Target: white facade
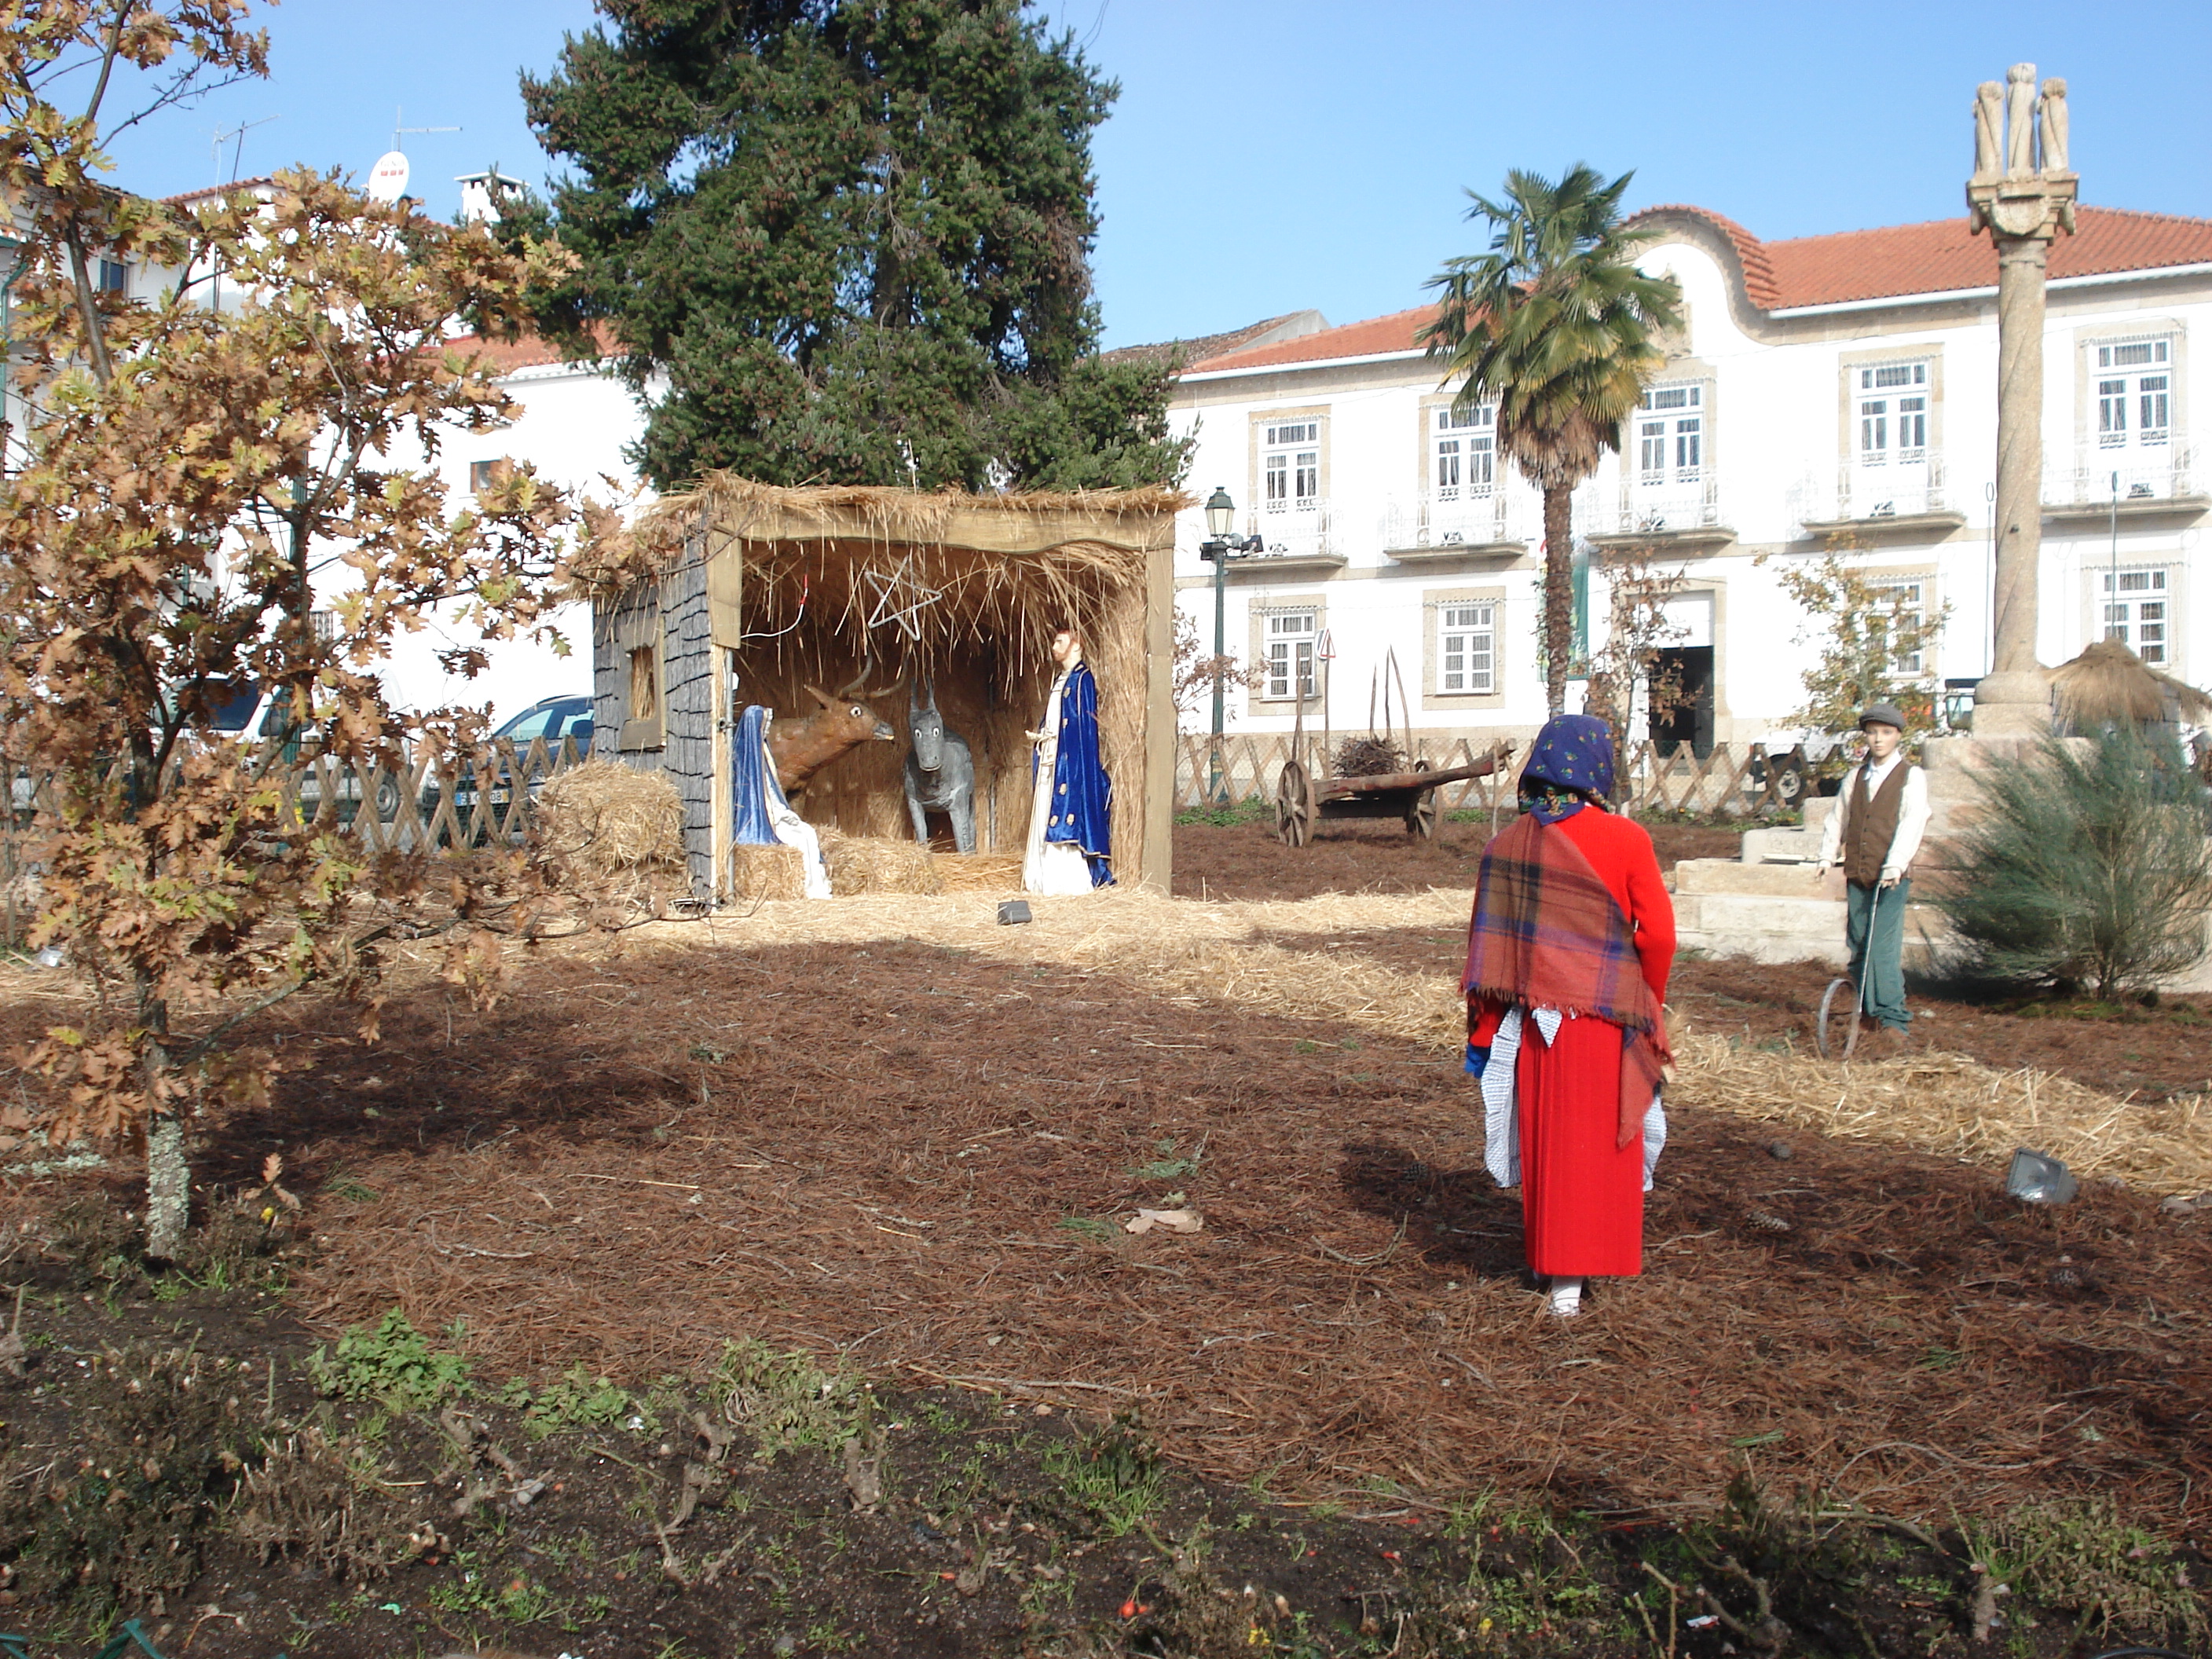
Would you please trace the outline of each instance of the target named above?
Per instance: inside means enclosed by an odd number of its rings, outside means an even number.
[[[1969,682],[1987,672],[1996,398],[1996,255],[1959,222],[1764,246],[1727,221],[1695,209],[1659,209],[1639,217],[1656,234],[1640,263],[1681,284],[1686,327],[1622,444],[1574,497],[1578,548],[1642,547],[1687,580],[1670,612],[1693,680],[1708,650],[1712,694],[1703,719],[1667,735],[1747,742],[1788,726],[1814,650],[1777,573],[1833,549],[1918,604],[1952,609],[1926,675]],[[1309,728],[1365,729],[1393,655],[1419,731],[1486,738],[1533,731],[1544,714],[1537,656],[1542,532],[1539,495],[1494,448],[1486,415],[1458,417],[1415,337],[1425,308],[1195,363],[1180,377],[1175,419],[1195,441],[1192,494],[1225,486],[1237,503],[1240,535],[1262,535],[1268,552],[1230,565],[1226,648],[1267,668],[1229,702],[1230,730],[1287,732],[1303,705]],[[2212,392],[2191,344],[2212,329],[2212,222],[2082,209],[2081,235],[2054,252],[2045,347],[2045,477],[2039,655],[2055,665],[2111,629],[2166,672],[2212,682],[2212,583],[2201,580],[2208,498],[2191,416]],[[1194,507],[1178,534],[1180,599],[1206,641],[1213,638],[1213,570],[1197,553],[1204,522]],[[1601,646],[1607,606],[1600,576],[1588,609]]]

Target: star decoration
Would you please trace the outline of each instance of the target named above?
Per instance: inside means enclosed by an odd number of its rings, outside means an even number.
[[[888,575],[872,568],[864,573],[864,579],[875,592],[875,600],[866,625],[870,629],[887,623],[897,627],[917,644],[921,641],[917,615],[942,597],[943,590],[925,586],[915,576],[911,556]]]

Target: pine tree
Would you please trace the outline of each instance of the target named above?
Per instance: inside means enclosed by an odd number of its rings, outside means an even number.
[[[623,374],[650,407],[635,459],[665,489],[720,467],[770,482],[1085,489],[1173,481],[1188,447],[1169,434],[1164,368],[1101,362],[1088,262],[1097,225],[1089,141],[1118,89],[1093,73],[1070,36],[1050,38],[1019,0],[599,0],[608,24],[568,40],[555,74],[522,81],[527,114],[549,151],[573,167],[547,203],[510,214],[514,234],[541,230],[550,218],[579,265],[543,306],[542,321],[580,356],[611,342]]]

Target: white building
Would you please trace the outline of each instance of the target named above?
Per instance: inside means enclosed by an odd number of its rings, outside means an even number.
[[[1658,735],[1705,743],[1750,740],[1788,723],[1814,649],[1776,573],[1836,547],[1914,605],[1952,607],[1925,674],[1970,682],[1987,671],[1996,399],[1996,253],[1962,219],[1767,243],[1714,212],[1670,205],[1635,216],[1656,235],[1639,263],[1682,286],[1686,328],[1615,454],[1574,496],[1576,535],[1595,550],[1643,546],[1688,580],[1670,608],[1684,683],[1696,702]],[[1361,727],[1393,654],[1420,732],[1445,736],[1527,734],[1542,720],[1545,694],[1536,660],[1542,535],[1540,495],[1494,448],[1487,410],[1462,418],[1416,338],[1432,312],[1425,307],[1197,358],[1179,376],[1174,416],[1197,443],[1188,486],[1197,497],[1224,485],[1267,553],[1230,564],[1226,648],[1265,670],[1230,702],[1231,730],[1273,733],[1328,717],[1335,731]],[[2212,581],[2197,581],[2209,497],[2191,417],[2212,396],[2212,363],[2199,367],[2191,340],[2212,341],[2212,221],[2081,207],[2077,234],[2053,246],[2045,346],[2045,468],[2039,657],[2056,665],[2110,630],[2167,672],[2212,681]],[[1182,603],[1211,642],[1213,568],[1199,557],[1202,518],[1186,514],[1176,556]]]

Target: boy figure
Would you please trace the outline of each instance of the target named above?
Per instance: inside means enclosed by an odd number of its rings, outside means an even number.
[[[1924,773],[1901,756],[1905,717],[1891,703],[1874,703],[1866,708],[1858,723],[1868,744],[1867,757],[1845,776],[1837,806],[1824,828],[1816,873],[1820,880],[1840,860],[1845,875],[1850,973],[1860,989],[1860,1007],[1880,1023],[1879,1042],[1892,1053],[1905,1048],[1911,1015],[1905,1006],[1901,954],[1904,919],[1911,887],[1909,872],[1930,817]]]

